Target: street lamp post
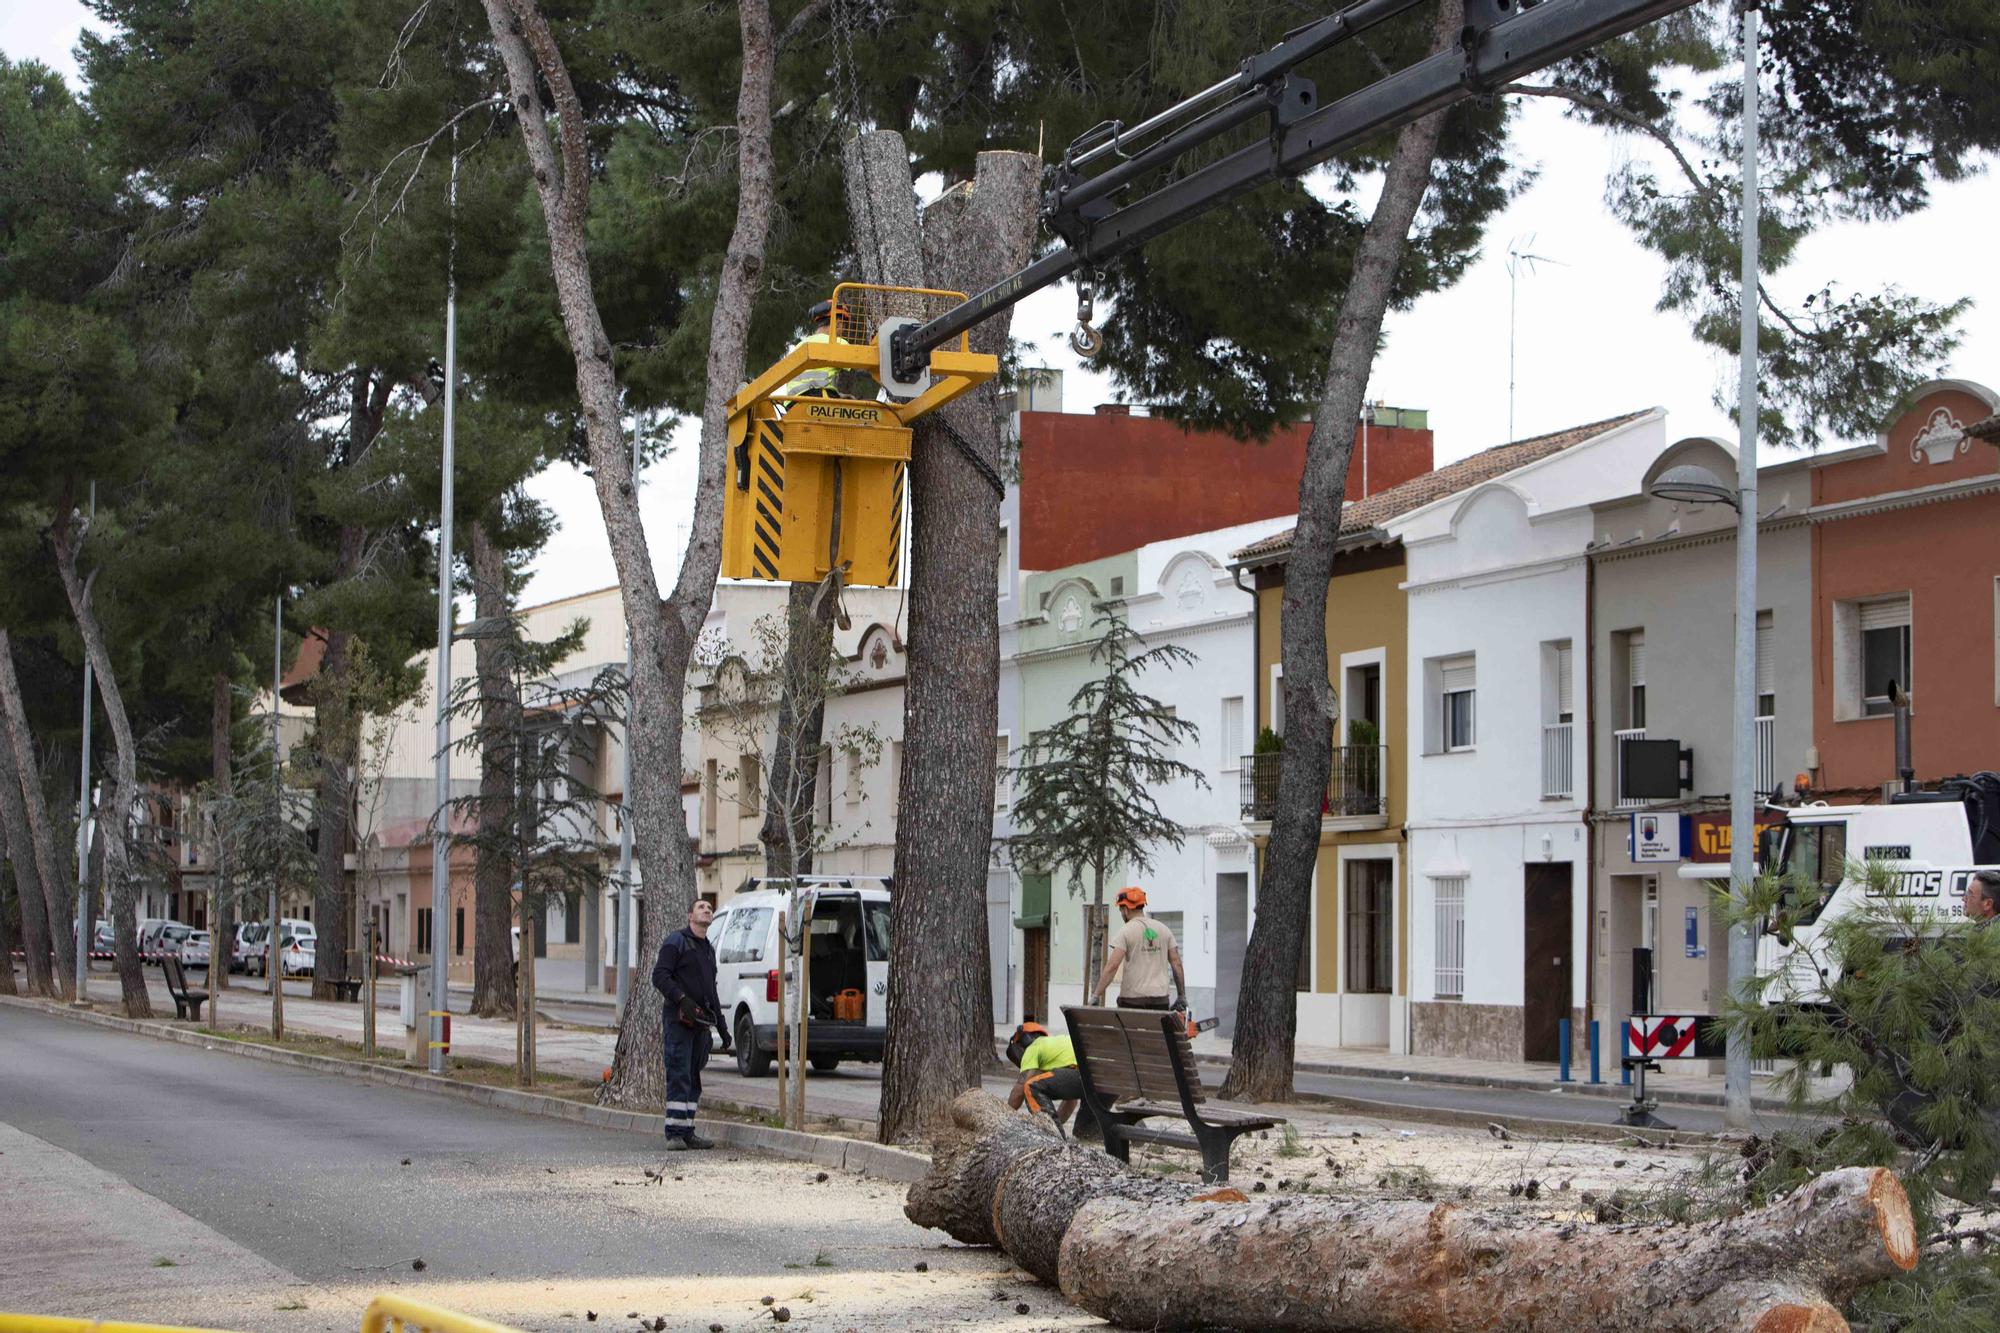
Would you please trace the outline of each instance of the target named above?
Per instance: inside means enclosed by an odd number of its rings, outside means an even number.
[[[443,400],[443,429],[437,599],[437,657],[435,673],[435,722],[434,801],[436,824],[433,833],[431,892],[431,995],[427,1067],[431,1074],[446,1074],[445,1024],[448,1007],[447,958],[444,946],[446,908],[449,895],[450,700],[453,603],[452,594],[456,360],[455,343],[455,226],[449,240]],[[455,211],[458,160],[455,150],[451,160],[449,208]]]
[[[88,860],[90,851],[92,730],[94,678],[91,660],[87,652],[84,657],[80,791],[76,840],[77,870],[77,898],[75,960],[75,982],[71,1003],[79,1008],[89,1008],[88,983],[89,948],[94,932],[94,917],[91,910],[88,877]],[[94,523],[96,507],[94,479],[89,490],[90,515]]]
[[[1759,199],[1758,194],[1758,71],[1759,11],[1755,0],[1745,0],[1741,14],[1743,43],[1739,417],[1733,718],[1734,740],[1731,792],[1731,903],[1740,910],[1754,878],[1755,776],[1755,627],[1757,611],[1757,500]],[[1732,1027],[1727,1040],[1724,1087],[1724,1122],[1737,1131],[1749,1128],[1751,1060],[1748,1035]],[[1727,935],[1729,995],[1737,998],[1755,970],[1755,942],[1748,924],[1738,919]]]

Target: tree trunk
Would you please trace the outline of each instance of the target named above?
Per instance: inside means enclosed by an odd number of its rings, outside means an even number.
[[[1230,1187],[1170,1183],[1133,1172],[1102,1153],[1059,1141],[1043,1122],[1011,1113],[987,1093],[967,1092],[953,1106],[952,1124],[935,1142],[931,1172],[909,1190],[906,1215],[968,1244],[993,1245],[1090,1313],[1124,1327],[1165,1330],[1222,1327],[1369,1332],[1480,1329],[1489,1333],[1752,1330],[1767,1333],[1846,1329],[1837,1306],[1865,1286],[1911,1270],[1919,1257],[1914,1217],[1897,1177],[1883,1168],[1845,1168],[1818,1178],[1777,1203],[1724,1221],[1698,1226],[1564,1223],[1432,1202],[1249,1197]]]
[[[235,901],[227,885],[222,846],[222,829],[217,823],[212,844],[211,943],[210,989],[212,1026],[220,1027],[219,1016],[212,1012],[220,1003],[220,992],[229,988],[233,958]],[[228,676],[218,671],[212,681],[211,710],[211,784],[218,800],[228,793],[231,786],[231,736],[233,724],[233,686]]]
[[[314,688],[314,725],[316,776],[315,806],[317,875],[314,899],[317,945],[311,995],[318,999],[338,998],[337,984],[346,977],[346,907],[349,897],[345,859],[349,836],[353,771],[356,760],[356,701],[353,696],[353,634],[346,629],[330,629],[325,634],[326,648]],[[340,541],[344,553],[353,539],[358,559],[359,530],[346,529]]]
[[[998,682],[998,624],[991,577],[998,560],[1000,492],[954,444],[953,434],[997,472],[1006,412],[997,384],[991,383],[917,422],[909,477],[911,503],[910,614],[904,765],[895,864],[898,926],[892,941],[879,1133],[883,1142],[911,1141],[947,1114],[954,1095],[977,1084],[992,1056],[991,1000],[985,913],[985,880],[990,857]],[[974,182],[955,185],[929,208],[919,229],[907,152],[900,134],[879,131],[859,136],[845,147],[850,216],[868,282],[979,291],[1026,263],[1035,229],[1040,165],[1031,154],[980,153]],[[972,330],[973,350],[996,354],[1004,350],[1011,317],[1003,312]]]
[[[815,805],[818,791],[818,760],[823,742],[826,691],[838,592],[832,585],[792,583],[788,592],[786,658],[781,670],[781,692],[766,790],[767,795],[760,839],[765,851],[767,874],[786,878],[812,873]]]
[[[644,967],[695,898],[694,852],[681,809],[683,694],[688,664],[711,602],[721,554],[721,518],[728,400],[743,380],[750,314],[762,272],[774,192],[770,105],[774,52],[768,0],[739,0],[743,55],[737,112],[737,215],[717,286],[710,327],[695,498],[688,543],[673,593],[661,600],[638,504],[613,357],[594,296],[586,240],[590,168],[587,118],[549,26],[532,0],[484,0],[545,219],[554,281],[574,359],[591,468],[619,579],[632,650],[629,742],[634,746],[632,815],[646,909],[639,954]],[[649,985],[636,985],[621,1020],[606,1101],[656,1105],[664,1095],[660,998]],[[552,141],[548,110],[555,110],[557,139]]]
[[[478,807],[479,834],[474,875],[474,988],[471,1012],[483,1017],[512,1016],[515,1010],[516,993],[510,929],[512,876],[499,844],[513,817],[511,738],[516,734],[520,702],[501,640],[486,635],[473,640],[480,698],[481,774]],[[503,618],[511,612],[504,552],[492,542],[483,521],[472,524],[469,562],[477,617],[483,620]]]
[[[145,1018],[152,1013],[137,948],[134,890],[127,840],[130,817],[137,801],[136,744],[111,659],[91,602],[91,582],[78,574],[78,549],[88,530],[88,521],[72,514],[57,521],[49,535],[68,602],[93,667],[97,691],[115,740],[111,793],[98,812],[98,838],[104,849],[104,871],[117,971],[127,1018]],[[37,820],[42,798],[38,786],[27,792],[30,820]],[[37,839],[46,839],[47,818],[43,812]],[[51,844],[46,856],[50,865],[56,861]]]
[[[24,756],[33,763],[32,743],[25,733],[26,723],[7,630],[0,628],[0,820],[4,820],[7,844],[19,906],[28,994],[53,997],[55,990],[48,919],[42,881],[52,858],[37,838],[28,814],[27,785],[22,781],[20,763]],[[11,977],[11,957],[7,965]]]
[[[1237,1100],[1268,1103],[1291,1100],[1297,1013],[1295,981],[1300,951],[1306,946],[1314,872],[1320,840],[1320,812],[1331,765],[1330,719],[1336,714],[1328,687],[1327,599],[1355,430],[1383,320],[1410,228],[1427,189],[1445,114],[1437,112],[1400,130],[1380,198],[1365,230],[1341,306],[1324,385],[1307,444],[1291,557],[1286,568],[1280,627],[1284,716],[1289,723],[1281,758],[1278,798],[1257,898],[1257,911],[1242,970],[1231,1065],[1221,1095]],[[1432,49],[1446,51],[1458,36],[1463,14],[1462,0],[1442,0]]]
[[[19,993],[13,970],[12,955],[17,945],[17,933],[14,925],[18,912],[14,875],[0,875],[0,995],[14,996]],[[4,823],[0,823],[0,863],[7,863],[9,855],[8,849],[13,845]],[[0,783],[7,781],[9,765],[0,764]]]

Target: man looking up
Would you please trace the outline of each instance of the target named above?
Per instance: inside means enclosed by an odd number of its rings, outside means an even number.
[[[1172,931],[1143,912],[1147,899],[1144,889],[1135,886],[1121,889],[1115,900],[1125,922],[1112,936],[1106,963],[1096,985],[1094,1004],[1103,1005],[1112,980],[1124,969],[1118,1007],[1168,1010],[1167,981],[1170,973],[1184,1009],[1186,992],[1182,959]]]
[[[714,1142],[696,1134],[694,1121],[701,1088],[701,1072],[707,1062],[711,1045],[708,1028],[721,1025],[715,950],[706,937],[715,912],[712,904],[699,898],[690,909],[686,926],[670,934],[662,944],[651,980],[663,998],[663,1040],[666,1080],[664,1132],[668,1151],[714,1148]]]

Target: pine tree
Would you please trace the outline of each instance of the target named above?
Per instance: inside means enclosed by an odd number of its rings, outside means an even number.
[[[1084,942],[1084,984],[1087,994],[1102,971],[1106,923],[1105,891],[1107,874],[1114,870],[1137,875],[1150,869],[1160,848],[1182,846],[1187,830],[1160,810],[1155,792],[1167,784],[1187,780],[1206,788],[1203,772],[1175,757],[1178,747],[1199,741],[1198,727],[1138,687],[1147,672],[1194,665],[1195,653],[1169,642],[1147,649],[1114,606],[1098,614],[1089,659],[1097,674],[1074,691],[1064,720],[1031,738],[1007,777],[1018,784],[1013,813],[1019,831],[1008,848],[1012,861],[1024,870],[1066,875],[1073,896],[1083,893],[1087,874],[1091,896]]]

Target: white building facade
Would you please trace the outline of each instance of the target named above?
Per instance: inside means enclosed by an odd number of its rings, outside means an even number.
[[[1409,764],[1408,824],[1411,882],[1409,1050],[1496,1060],[1554,1061],[1560,1019],[1580,1020],[1588,1000],[1586,956],[1591,880],[1586,711],[1592,504],[1633,493],[1664,445],[1664,414],[1656,410],[1613,421],[1578,443],[1483,484],[1385,523],[1407,551]]]

